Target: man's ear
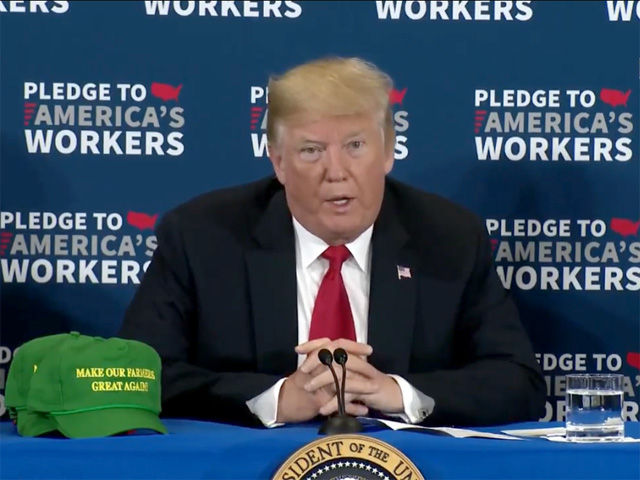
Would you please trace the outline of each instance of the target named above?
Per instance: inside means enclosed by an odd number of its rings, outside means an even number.
[[[285,175],[283,165],[283,154],[281,149],[276,145],[270,142],[267,147],[268,151],[268,155],[272,165],[274,172],[280,183],[284,185],[285,181]]]

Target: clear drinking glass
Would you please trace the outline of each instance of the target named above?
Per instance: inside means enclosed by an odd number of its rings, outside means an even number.
[[[624,430],[623,411],[624,394],[623,387],[623,376],[619,374],[604,374],[571,374],[566,376],[566,437],[568,441],[582,442],[623,440],[625,434]]]

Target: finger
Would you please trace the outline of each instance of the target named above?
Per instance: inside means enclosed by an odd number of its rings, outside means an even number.
[[[380,388],[378,382],[368,379],[360,377],[361,378],[353,378],[345,383],[345,394],[352,394],[356,396],[363,395],[368,395],[373,394],[378,392]]]
[[[313,392],[321,388],[329,386],[333,387],[335,381],[331,372],[327,369],[326,371],[314,377],[307,382],[304,386],[305,391],[309,392]]]
[[[312,340],[301,344],[296,346],[295,349],[296,353],[301,354],[307,354],[315,350],[320,348],[324,345],[331,343],[331,339],[324,337],[326,338],[321,338]]]
[[[363,416],[368,414],[368,407],[360,403],[352,403],[356,397],[353,395],[345,395],[345,412],[350,415],[359,416]],[[339,412],[338,402],[338,398],[339,397],[335,396],[319,409],[319,414],[327,416],[333,414],[331,413]]]
[[[326,416],[330,415],[335,412],[338,412],[338,397],[334,395],[328,402],[319,409],[319,413]]]
[[[324,365],[320,361],[318,355],[319,349],[326,348],[333,352],[337,348],[342,348],[349,353],[347,364],[351,358],[357,358],[366,363],[366,361],[359,358],[358,356],[366,356],[372,354],[372,347],[366,344],[354,342],[346,339],[340,339],[334,342],[324,343],[320,345],[316,352],[315,350],[310,353],[301,365],[300,368],[303,373],[308,373],[312,371],[320,365]]]
[[[319,375],[328,371],[329,371],[328,367],[324,365],[320,364],[307,374],[309,378],[313,378]],[[341,374],[341,367],[337,366],[336,371],[337,375],[340,376]],[[337,368],[338,369],[339,367],[340,371],[338,372]],[[302,365],[300,368],[303,369]]]
[[[300,370],[304,373],[308,373],[321,366],[325,368],[327,367],[320,361],[319,352],[323,349],[329,349],[332,353],[335,348],[335,344],[332,342],[324,344],[319,348],[310,353],[300,366]],[[335,369],[340,367],[336,364],[333,364]]]
[[[310,353],[300,366],[300,370],[304,373],[309,373],[317,369],[318,367],[327,368],[324,364],[322,364],[319,358],[318,353],[320,349],[318,349]]]
[[[333,387],[335,384],[335,380],[331,371],[325,367],[323,372],[320,368],[313,372],[320,372],[315,375],[312,375],[303,388],[310,393],[318,389],[329,386]],[[345,381],[345,389],[351,381],[355,380],[366,381],[369,379],[357,373],[347,371]],[[338,383],[342,384],[341,376],[342,376],[342,367],[336,367],[336,374],[338,378]]]
[[[367,356],[372,354],[373,349],[370,345],[363,343],[357,342],[347,339],[339,339],[334,342],[334,348],[342,348],[352,355],[360,355]]]
[[[368,409],[365,405],[356,403],[347,403],[346,407],[345,405],[345,410],[347,414],[355,416],[364,416],[368,415]]]
[[[351,372],[356,373],[368,378],[375,378],[381,374],[376,368],[366,361],[360,358],[351,356],[353,357],[349,357],[346,363],[346,369]]]

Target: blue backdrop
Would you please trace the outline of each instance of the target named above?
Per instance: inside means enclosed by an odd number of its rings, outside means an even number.
[[[361,56],[376,63],[396,80],[393,99],[398,139],[393,176],[461,203],[484,217],[494,243],[496,267],[506,287],[514,292],[547,378],[550,396],[545,420],[563,419],[564,374],[575,371],[624,373],[627,420],[637,420],[640,377],[640,164],[637,132],[640,68],[639,2],[495,2],[373,1],[255,2],[131,1],[123,2],[0,2],[1,188],[0,238],[1,286],[0,394],[15,347],[34,337],[72,330],[103,336],[114,335],[155,246],[154,227],[159,216],[177,204],[207,190],[247,182],[272,172],[264,151],[267,77],[309,59],[326,55]]]

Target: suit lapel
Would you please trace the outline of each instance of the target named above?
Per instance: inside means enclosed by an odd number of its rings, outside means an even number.
[[[298,344],[297,329],[297,290],[295,256],[295,240],[292,222],[283,191],[275,194],[253,233],[261,248],[250,251],[247,255],[247,264],[252,310],[254,321],[258,371],[272,374],[281,375],[293,372],[297,367],[297,355],[293,349]]]
[[[409,238],[404,228],[397,218],[398,213],[386,193],[380,215],[375,225],[372,240],[371,278],[370,282],[368,343],[372,346],[373,352],[370,361],[380,371],[390,374],[403,374],[408,372],[414,324],[416,315],[416,293],[415,262],[407,243]]]

